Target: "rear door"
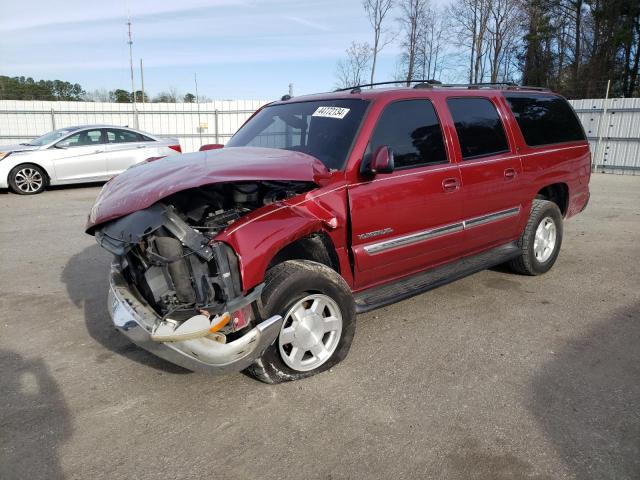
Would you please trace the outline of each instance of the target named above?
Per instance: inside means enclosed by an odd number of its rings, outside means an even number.
[[[429,99],[400,100],[388,104],[381,113],[368,145],[363,161],[368,161],[373,151],[384,144],[394,150],[395,170],[388,174],[378,174],[372,179],[349,186],[349,198],[351,215],[353,256],[355,261],[355,284],[357,289],[365,288],[419,271],[459,257],[462,249],[461,196],[461,182],[458,166],[450,160],[439,119],[433,104]]]
[[[447,105],[453,121],[457,135],[457,154],[460,160],[460,167],[463,189],[463,217],[465,228],[465,254],[475,253],[507,242],[517,237],[519,233],[519,219],[523,213],[524,195],[522,189],[522,167],[520,158],[516,152],[512,136],[508,134],[496,99],[492,97],[447,97]]]
[[[113,128],[106,128],[107,146],[107,160],[108,172],[110,176],[115,176],[133,165],[141,162],[146,159],[157,155],[156,142],[148,137],[129,130]]]
[[[65,182],[101,180],[107,178],[107,165],[103,133],[102,129],[89,129],[75,133],[56,143],[49,151],[53,163],[57,181]]]

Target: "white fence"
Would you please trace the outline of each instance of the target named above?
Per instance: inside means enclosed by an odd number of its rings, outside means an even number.
[[[60,127],[88,124],[128,125],[161,136],[178,137],[184,152],[197,150],[204,143],[225,143],[254,111],[267,102],[258,100],[230,100],[209,102],[198,105],[185,103],[177,104],[149,103],[139,104],[135,115],[132,104],[110,103],[17,101],[1,100],[0,105],[0,144],[19,143]],[[575,100],[571,102],[581,120],[591,145],[596,170],[611,173],[640,174],[640,98],[630,99],[609,99]]]
[[[594,169],[608,173],[622,173],[636,175],[640,175],[640,98],[621,98],[607,100],[597,99],[574,100],[570,102],[579,116],[591,145]]]
[[[184,152],[195,151],[203,144],[216,143],[225,143],[254,111],[267,102],[256,100],[227,100],[202,103],[198,105],[193,103],[151,103],[137,104],[137,113],[134,113],[132,104],[118,103],[24,101],[1,100],[0,105],[0,144],[19,143],[34,138],[54,129],[73,125],[106,124],[133,127],[163,137],[178,137]]]

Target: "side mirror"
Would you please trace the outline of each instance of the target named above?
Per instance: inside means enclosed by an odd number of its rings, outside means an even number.
[[[379,146],[373,153],[369,169],[373,174],[382,173],[392,173],[394,170],[394,156],[393,152],[391,148],[387,146]]]
[[[217,149],[221,149],[225,146],[222,144],[204,144],[206,145],[202,145],[199,149],[199,151],[213,150]]]
[[[61,149],[67,149],[69,145],[68,142],[64,141],[60,142],[59,142],[53,145],[54,148]]]

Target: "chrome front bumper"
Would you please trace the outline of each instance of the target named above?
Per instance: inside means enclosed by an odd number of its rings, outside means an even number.
[[[189,370],[210,373],[226,373],[239,371],[245,369],[273,343],[279,334],[283,320],[281,316],[274,316],[262,322],[243,336],[230,343],[222,344],[206,338],[176,342],[156,342],[151,339],[151,332],[160,318],[151,308],[139,301],[129,289],[118,264],[113,264],[111,271],[108,310],[115,327],[137,345],[159,357]]]

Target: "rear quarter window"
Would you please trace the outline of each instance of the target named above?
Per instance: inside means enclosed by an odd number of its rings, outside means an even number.
[[[463,160],[473,159],[508,152],[509,148],[505,132],[500,118],[494,104],[488,98],[474,97],[447,98],[447,104],[455,125]]]
[[[584,132],[575,113],[567,101],[561,97],[548,95],[516,94],[509,94],[505,97],[516,119],[525,141],[528,146],[539,146],[585,140]]]

